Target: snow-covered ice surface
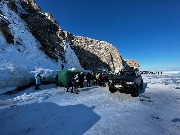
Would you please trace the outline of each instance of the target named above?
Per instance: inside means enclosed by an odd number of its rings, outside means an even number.
[[[83,135],[81,134],[90,135],[118,135],[122,134],[129,135],[180,135],[180,75],[144,75],[144,89],[140,91],[140,97],[133,98],[128,94],[118,92],[114,93],[110,93],[106,87],[100,87],[94,86],[81,88],[81,92],[79,94],[69,93],[65,92],[65,88],[53,85],[40,85],[41,90],[37,91],[32,87],[20,92],[9,95],[0,95],[0,123],[1,121],[0,132],[1,135],[13,135],[15,134],[22,135],[26,134],[31,135],[43,134],[44,135]]]

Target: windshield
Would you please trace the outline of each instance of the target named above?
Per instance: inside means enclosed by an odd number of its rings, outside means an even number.
[[[118,73],[120,74],[118,75],[124,75],[131,76],[135,76],[136,75],[135,72],[131,71],[122,71]]]

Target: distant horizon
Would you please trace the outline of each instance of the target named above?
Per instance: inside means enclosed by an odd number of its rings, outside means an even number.
[[[153,68],[155,69],[151,68],[147,69],[149,68],[141,68],[140,66],[140,70],[143,71],[163,71],[161,72],[166,71],[180,71],[180,68]]]
[[[140,70],[145,70],[158,71],[180,71],[180,66],[178,67],[152,67],[148,68],[141,66],[140,65]]]
[[[52,14],[54,18],[58,21],[59,25],[64,31],[68,31],[74,35],[87,37],[101,41],[105,41],[111,44],[117,48],[121,55],[125,59],[132,59],[140,63],[142,69],[180,69],[180,52],[179,54],[180,46],[180,5],[180,0],[148,0],[144,1],[140,0],[110,0],[92,0],[88,3],[83,0],[69,0],[63,1],[51,0],[36,0],[36,2],[41,8],[43,12],[48,12]]]

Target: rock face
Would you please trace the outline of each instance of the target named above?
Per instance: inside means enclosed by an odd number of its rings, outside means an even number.
[[[26,0],[21,4],[23,8],[29,14],[21,14],[21,18],[27,23],[32,33],[36,39],[40,42],[42,46],[40,49],[47,55],[53,59],[57,61],[58,61],[59,58],[63,60],[64,58],[64,45],[63,41],[64,37],[64,33],[60,27],[57,24],[53,16],[48,13],[43,14],[38,6],[31,0]]]
[[[4,16],[0,14],[0,30],[5,37],[6,39],[7,43],[12,44],[14,43],[14,39],[13,41],[14,38],[9,27],[8,28],[9,23]]]
[[[77,55],[80,60],[81,64],[84,68],[88,68],[88,69],[92,70],[100,68],[105,68],[112,71],[119,71],[121,68],[122,60],[121,56],[116,48],[111,44],[104,41],[100,41],[85,37],[77,36],[76,35],[72,41],[73,45],[73,48]]]
[[[135,69],[139,69],[140,65],[137,61],[129,59],[123,59],[122,61],[124,69],[133,69],[131,68]]]
[[[56,61],[59,59],[63,60],[64,58],[64,41],[63,43],[64,37],[64,33],[62,29],[58,26],[55,20],[49,13],[44,13],[46,14],[41,13],[41,9],[34,3],[34,0],[10,0],[12,1],[7,0],[3,0],[2,3],[6,3],[10,9],[19,15],[26,23],[29,30],[37,40],[41,43],[41,47],[39,49],[41,50],[48,56],[52,59]],[[13,43],[13,37],[11,33],[11,30],[9,30],[8,23],[4,22],[4,20],[0,19],[0,29],[5,36],[8,43]],[[2,13],[1,16],[3,16]]]
[[[80,62],[81,66],[85,68],[86,69],[95,70],[99,68],[104,68],[108,69],[112,71],[119,71],[122,67],[122,58],[120,54],[116,48],[111,44],[104,41],[100,41],[85,37],[77,36],[72,35],[70,32],[63,31],[58,25],[56,21],[50,13],[42,13],[40,7],[39,7],[35,4],[34,0],[13,0],[11,1],[7,0],[2,1],[7,3],[9,8],[18,14],[26,23],[29,29],[29,30],[37,40],[41,43],[41,47],[39,49],[41,50],[49,57],[53,60],[58,61],[60,60],[63,61],[65,60],[64,50],[65,42],[69,42],[71,44],[71,48],[73,49],[77,56]],[[9,24],[2,19],[0,19],[0,29],[5,36],[6,39],[8,43],[13,43],[13,36],[8,26]]]

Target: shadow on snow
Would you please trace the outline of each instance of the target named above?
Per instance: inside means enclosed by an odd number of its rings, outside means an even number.
[[[171,120],[171,122],[180,122],[180,118],[173,118],[175,119]]]
[[[143,83],[143,89],[140,89],[139,91],[139,95],[143,94],[144,92],[145,94],[145,89],[148,88],[147,85],[147,83]]]
[[[47,102],[43,102],[45,103],[39,103],[29,104],[22,106],[15,107],[2,110],[0,110],[0,119],[1,123],[0,130],[1,134],[34,134],[44,134],[48,135],[53,134],[72,135],[70,134],[77,135],[81,135],[83,134],[91,128],[94,124],[100,120],[100,117],[92,110],[96,107],[88,107],[82,104],[65,106],[60,106],[56,104]]]

